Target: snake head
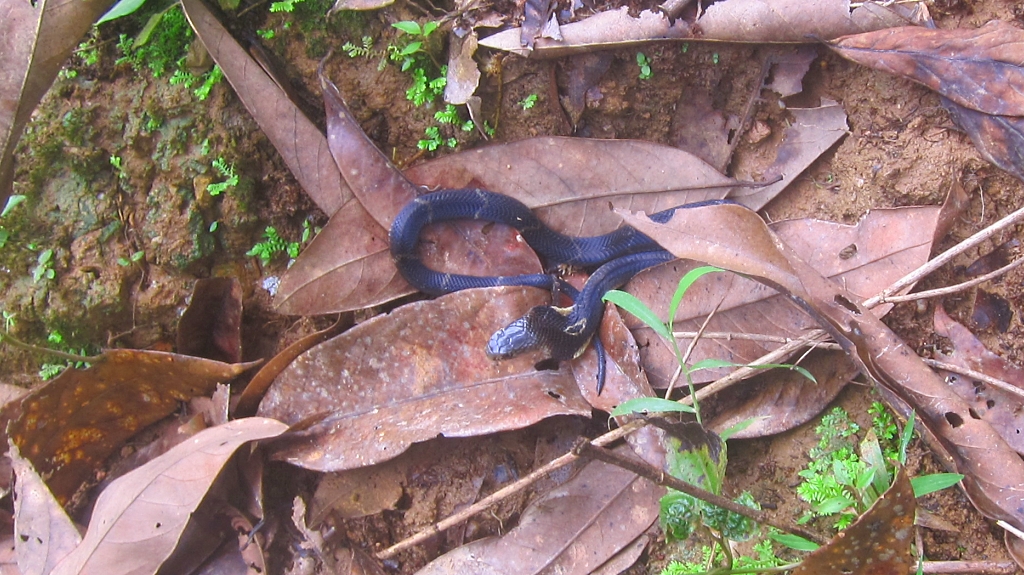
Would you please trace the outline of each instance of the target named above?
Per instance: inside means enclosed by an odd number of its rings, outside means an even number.
[[[542,349],[548,356],[557,361],[564,361],[576,358],[586,346],[593,333],[586,330],[586,322],[570,322],[571,309],[552,306],[535,306],[526,315],[494,333],[488,342],[487,355],[493,359],[507,359],[536,348]]]
[[[486,352],[487,356],[492,359],[508,359],[536,347],[538,342],[530,312],[527,315],[516,320],[507,326],[495,332],[489,340]]]

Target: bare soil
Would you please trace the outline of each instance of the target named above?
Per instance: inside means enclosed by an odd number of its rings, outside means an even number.
[[[60,331],[73,345],[171,349],[176,323],[196,278],[235,274],[243,284],[245,359],[265,357],[315,327],[316,322],[274,314],[265,280],[284,272],[284,260],[264,268],[245,254],[269,224],[291,239],[299,238],[305,217],[320,225],[326,220],[308,200],[228,86],[222,82],[206,102],[197,102],[186,90],[112,63],[117,56],[109,42],[97,67],[76,66],[78,78],[58,81],[43,103],[22,144],[16,192],[28,195],[22,219],[11,224],[17,246],[0,253],[0,288],[5,293],[3,308],[16,317],[15,334],[43,345],[49,332]],[[767,220],[809,217],[852,223],[875,208],[940,203],[952,181],[960,181],[972,195],[971,206],[938,248],[946,249],[1024,203],[1024,185],[980,158],[967,136],[956,131],[935,94],[913,83],[849,63],[822,49],[804,81],[804,93],[782,103],[770,93],[758,94],[751,120],[770,135],[756,139],[740,133],[739,159],[760,153],[787,125],[786,105],[839,101],[849,116],[849,134],[762,212]],[[501,108],[496,140],[509,141],[540,135],[575,135],[596,138],[638,138],[672,145],[676,110],[704,90],[723,111],[741,116],[756,90],[763,46],[657,44],[642,49],[652,60],[653,78],[638,79],[634,50],[612,52],[611,66],[575,127],[558,102],[566,80],[562,64],[480,53],[487,70],[478,93],[490,118]],[[534,446],[564,443],[553,438],[585,431],[583,423],[558,420],[539,429],[490,439],[434,442],[420,448],[422,483],[408,488],[398,511],[343,524],[343,540],[377,551],[495,488],[509,477],[524,474],[541,458]],[[341,90],[369,136],[400,164],[421,156],[416,146],[435,110],[415,107],[403,96],[410,80],[393,65],[378,71],[377,60],[336,56]],[[751,490],[759,501],[795,518],[806,509],[793,492],[814,440],[812,423],[776,437],[730,443],[729,490]],[[342,19],[325,30],[288,29],[269,43],[310,101],[316,103],[315,65],[326,49],[367,35],[391,34],[387,23],[421,16],[419,5],[407,5]],[[1007,560],[1000,530],[973,510],[960,491],[948,490],[922,499],[923,507],[955,525],[956,532],[921,530],[924,551],[931,560]],[[953,318],[971,326],[975,292],[896,306],[885,321],[923,356],[948,345],[931,327],[932,306],[943,305]],[[977,329],[986,346],[1014,362],[1024,365],[1023,272],[1019,270],[983,288],[1008,300],[1015,313],[1008,330]],[[401,558],[393,567],[408,573],[438,554],[470,539],[503,531],[522,509],[512,504]],[[932,9],[940,28],[976,27],[991,19],[1013,20],[1020,7],[1008,2],[943,0]],[[239,191],[214,199],[195,192],[216,176],[208,166],[218,154],[235,162],[244,181]],[[40,358],[5,348],[0,366],[5,382],[32,384]],[[963,281],[962,267],[1016,234],[1002,235],[921,283],[928,289]],[[837,399],[860,424],[870,426],[866,408],[875,398],[868,385],[852,385]],[[30,275],[36,260],[30,244],[55,249],[55,280],[35,282]],[[657,542],[631,572],[654,572],[679,550]],[[935,461],[917,445],[909,467],[913,474],[941,471]],[[257,9],[237,24],[250,29],[280,26],[285,16],[256,16]],[[477,135],[456,133],[462,149],[485,143]],[[147,114],[164,119],[160,129],[148,131],[142,119]],[[516,102],[537,93],[538,105],[526,111]],[[144,260],[127,266],[117,261],[141,250]],[[123,175],[109,165],[112,154],[123,158]],[[294,489],[307,490],[309,484],[291,478]],[[103,30],[102,40],[116,38],[116,30]],[[283,518],[291,497],[281,497]],[[201,155],[204,139],[214,151]]]

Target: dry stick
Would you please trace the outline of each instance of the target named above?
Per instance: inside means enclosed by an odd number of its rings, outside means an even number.
[[[936,270],[967,250],[976,246],[1002,230],[1018,223],[1024,218],[1024,207],[1022,207],[966,239],[947,251],[934,258],[913,272],[902,278],[886,289],[879,295],[864,301],[862,305],[869,308],[888,301],[897,292],[918,281]]]
[[[789,525],[774,518],[760,510],[745,506],[681,480],[662,471],[642,461],[625,457],[605,448],[599,447],[584,439],[576,444],[572,452],[580,457],[599,460],[624,469],[658,484],[687,494],[737,514],[747,517],[760,524],[768,525],[789,533],[796,534],[823,546],[827,541],[816,534],[806,531],[795,525]]]
[[[979,561],[926,561],[921,564],[923,574],[978,575],[1014,575],[1017,571],[1017,565],[1013,562]],[[916,564],[910,570],[916,573]]]
[[[898,303],[941,296],[959,292],[984,283],[1008,272],[1024,263],[1024,258],[1020,258],[996,270],[968,281],[951,286],[918,292],[900,296],[894,296],[886,297],[884,303]]]
[[[1018,387],[1004,381],[966,367],[956,365],[932,359],[921,358],[929,366],[958,374],[987,384],[1007,392],[1018,396],[1024,398],[1024,390]]]
[[[578,456],[570,452],[551,461],[512,484],[497,491],[455,514],[395,544],[377,554],[380,559],[390,558],[405,549],[423,542],[431,537],[459,524],[501,500],[523,490],[548,474],[578,459]],[[595,438],[591,443],[597,446],[607,445],[646,425],[643,420],[636,420]]]

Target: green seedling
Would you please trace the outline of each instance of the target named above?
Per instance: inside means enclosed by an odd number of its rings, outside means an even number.
[[[109,159],[110,164],[115,170],[117,174],[120,179],[126,179],[128,176],[123,167],[123,161],[121,157],[116,155],[111,155]]]
[[[294,12],[296,5],[305,0],[281,0],[272,2],[270,8],[270,12],[274,13],[281,12]]]
[[[652,78],[653,74],[650,60],[646,55],[639,51],[636,55],[636,62],[640,69],[638,77],[642,80],[648,80]]]
[[[50,280],[55,279],[55,273],[53,266],[54,251],[51,249],[46,249],[39,253],[36,264],[31,271],[33,280],[36,284],[45,279]]]
[[[533,108],[537,104],[538,100],[538,94],[532,93],[516,103],[525,111]]]
[[[404,21],[391,24],[395,28],[407,36],[400,38],[400,45],[393,45],[388,47],[389,56],[393,61],[401,62],[400,69],[404,72],[409,70],[415,66],[423,67],[424,60],[433,62],[436,68],[441,68],[428,48],[432,35],[437,29],[440,23],[429,21],[421,25],[414,21]]]
[[[749,573],[764,571],[773,571],[779,567],[784,566],[788,563],[775,555],[771,539],[764,539],[753,545],[751,556],[739,556],[734,558],[732,568],[734,572]],[[701,547],[702,561],[690,562],[671,561],[662,571],[660,575],[681,575],[704,574],[712,570],[714,565],[721,565],[726,561],[726,557],[721,548],[706,546]]]
[[[221,157],[219,157],[212,162],[214,168],[225,180],[221,182],[210,184],[207,189],[211,196],[217,196],[229,189],[233,188],[239,184],[239,177],[236,172],[234,164],[229,164]]]
[[[119,257],[117,261],[118,266],[127,267],[134,263],[138,263],[144,260],[145,256],[145,252],[141,250],[132,253],[128,258],[123,257]]]
[[[297,258],[302,246],[309,242],[321,229],[313,227],[308,219],[303,224],[303,230],[300,242],[289,242],[280,236],[276,229],[270,225],[266,227],[263,236],[263,241],[256,243],[245,255],[252,257],[259,257],[263,265],[268,265],[273,258],[281,254],[287,254],[290,259]]]
[[[68,358],[64,363],[53,363],[45,362],[41,364],[38,374],[42,380],[47,380],[52,379],[70,367],[82,369],[91,366],[88,362],[83,360],[89,355],[87,348],[74,349],[68,346],[63,335],[57,330],[51,330],[47,336],[47,341],[52,348],[44,351]],[[13,339],[9,335],[5,335],[6,338]],[[77,358],[69,358],[69,356],[77,356]]]

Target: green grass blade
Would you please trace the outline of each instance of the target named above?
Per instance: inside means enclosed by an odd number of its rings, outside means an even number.
[[[671,341],[672,336],[667,327],[653,311],[637,298],[631,294],[618,290],[611,290],[604,295],[602,299],[616,305],[639,319],[666,340]]]
[[[671,322],[675,316],[682,299],[689,288],[701,277],[707,274],[715,272],[722,272],[726,270],[712,266],[701,266],[691,270],[681,278],[671,301],[668,313],[669,322]]]
[[[938,473],[912,478],[911,483],[916,498],[957,484],[963,479],[964,475],[953,473]]]
[[[637,413],[651,413],[680,412],[693,413],[694,409],[690,406],[675,401],[652,397],[632,399],[622,403],[613,409],[610,415],[615,417]]]

